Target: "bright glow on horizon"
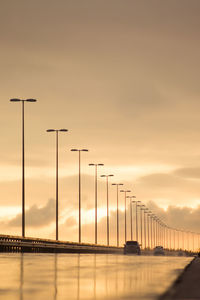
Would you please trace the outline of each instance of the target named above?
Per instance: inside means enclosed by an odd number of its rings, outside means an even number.
[[[159,165],[149,165],[131,166],[127,166],[120,165],[116,166],[106,166],[106,169],[111,170],[121,181],[126,180],[131,176],[134,180],[139,176],[145,176],[149,174],[163,172],[161,173],[166,173],[175,169],[175,166]],[[55,167],[33,167],[26,165],[26,177],[30,179],[36,179],[40,177],[51,178],[55,178]],[[21,180],[21,165],[14,166],[7,164],[9,165],[0,165],[2,171],[0,175],[0,181],[10,181]],[[59,178],[74,176],[78,175],[77,170],[77,166],[70,165],[63,169],[62,165],[59,169]],[[84,169],[83,177],[85,174],[93,177],[93,173],[91,172],[91,168],[87,167],[88,166],[83,165]]]

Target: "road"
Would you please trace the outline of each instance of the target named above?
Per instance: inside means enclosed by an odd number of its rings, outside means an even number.
[[[165,257],[143,256],[128,256],[112,254],[60,254],[28,253],[0,253],[0,299],[7,300],[36,300],[52,300],[62,300],[66,299],[73,300],[118,299],[135,300],[144,299],[149,300],[157,299],[172,283],[177,277],[186,265],[190,262],[192,258],[184,257]]]

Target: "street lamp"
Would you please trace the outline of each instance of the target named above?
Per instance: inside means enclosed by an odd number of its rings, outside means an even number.
[[[120,192],[123,192],[125,196],[125,245],[126,243],[126,239],[127,241],[126,235],[127,237],[126,225],[127,221],[126,220],[126,197],[127,199],[126,193],[131,192],[130,190],[120,190]]]
[[[97,164],[91,163],[90,162],[89,166],[94,166],[95,168],[95,244],[97,244],[97,234],[98,236],[97,227],[97,170],[99,166],[104,166],[104,164],[100,163]]]
[[[143,204],[139,205],[140,209],[140,214],[141,228],[140,232],[141,234],[141,248],[143,245],[142,246],[143,243],[143,229],[142,214],[142,210],[144,209],[145,205],[141,205]]]
[[[144,208],[144,230],[145,244],[145,250],[147,247],[147,241],[149,241],[149,238],[148,233],[149,235],[148,226],[149,226],[148,221],[148,208]]]
[[[115,185],[117,188],[117,245],[119,248],[119,216],[118,201],[118,194],[119,186],[121,186],[124,184],[120,183],[114,183],[111,185]]]
[[[58,159],[58,140],[59,132],[68,132],[68,130],[66,129],[47,129],[46,132],[51,133],[51,132],[55,132],[56,134],[56,240],[58,240],[58,162],[59,164]]]
[[[152,213],[150,210],[148,215],[150,218],[149,222],[150,220],[149,227],[149,248],[152,249],[153,249],[153,231],[152,224],[153,226],[152,222],[153,224],[152,217]],[[150,237],[151,235],[151,239]]]
[[[107,244],[109,247],[109,202],[108,187],[108,178],[113,176],[115,176],[111,174],[109,175],[102,175],[99,177],[104,177],[106,178],[107,188]]]
[[[146,211],[145,204],[143,209],[142,207],[141,210],[142,211],[144,211],[144,249],[146,249],[146,216],[145,218]]]
[[[72,152],[78,152],[79,154],[79,243],[81,243],[81,152],[88,152],[88,149],[71,149]]]
[[[126,197],[130,199],[130,221],[131,235],[131,242],[133,240],[132,225],[132,199],[137,197],[135,196],[128,196]]]
[[[9,100],[11,101],[9,102],[21,102],[22,104],[22,237],[25,237],[25,126],[24,109],[24,103],[27,102],[35,102],[38,100],[34,99],[22,99],[14,98]]]
[[[138,205],[137,204],[142,202],[140,201],[133,201],[131,202],[136,204],[135,209],[136,208],[135,212],[136,214],[136,241],[138,241],[138,219],[137,210]]]

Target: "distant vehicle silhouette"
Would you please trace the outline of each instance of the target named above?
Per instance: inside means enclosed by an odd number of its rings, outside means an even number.
[[[136,254],[140,255],[141,253],[140,246],[138,242],[136,241],[127,241],[125,245],[124,246],[124,254]]]
[[[162,246],[156,246],[154,249],[154,255],[165,255],[165,254],[164,250]]]

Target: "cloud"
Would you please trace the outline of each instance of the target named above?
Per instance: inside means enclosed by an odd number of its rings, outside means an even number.
[[[153,201],[147,201],[146,206],[164,222],[168,226],[182,230],[186,230],[192,231],[197,233],[200,232],[200,205],[196,208],[184,207],[180,207],[173,205],[169,206],[167,210],[161,208]],[[78,239],[78,222],[75,226],[73,218],[71,223],[71,217],[70,219],[70,227],[63,224],[61,230],[61,234],[65,240],[67,239],[77,241]],[[92,219],[90,223],[82,224],[82,241],[94,243],[94,227],[95,229],[94,219]],[[116,211],[111,210],[109,219],[110,235],[110,244],[116,245],[117,234]],[[103,244],[107,244],[107,217],[104,217],[99,220],[98,225],[98,243]],[[119,232],[120,244],[123,245],[125,237],[125,226],[124,211],[119,210]],[[127,239],[131,239],[130,220],[130,208],[127,204]],[[133,206],[133,239],[135,239],[135,206]],[[140,227],[140,211],[138,214],[139,229]]]
[[[26,219],[26,225],[32,227],[41,227],[49,225],[55,218],[55,200],[51,199],[46,203],[46,205],[40,208],[36,205],[31,206],[26,212],[26,216],[25,221]],[[23,215],[19,214],[17,216],[7,222],[7,225],[11,227],[17,227],[21,226],[21,220],[22,216]]]
[[[155,173],[140,177],[135,181],[136,185],[137,195],[140,199],[148,200],[149,198],[158,203],[162,206],[167,206],[176,204],[180,206],[197,206],[200,202],[200,191],[199,182],[195,179],[193,174],[197,175],[197,170],[194,172],[190,170],[188,171],[184,169],[180,168],[168,173]]]
[[[182,178],[195,179],[200,179],[200,167],[195,167],[191,168],[181,168],[174,171],[174,174],[177,176],[184,177]]]
[[[68,217],[65,222],[64,225],[65,226],[69,227],[73,227],[77,226],[77,222],[75,218],[72,216],[70,217]]]
[[[196,208],[186,207],[188,206],[180,207],[173,205],[171,205],[165,210],[159,207],[155,202],[151,201],[147,202],[147,207],[168,225],[174,228],[188,230],[196,232],[200,232],[200,205]]]

